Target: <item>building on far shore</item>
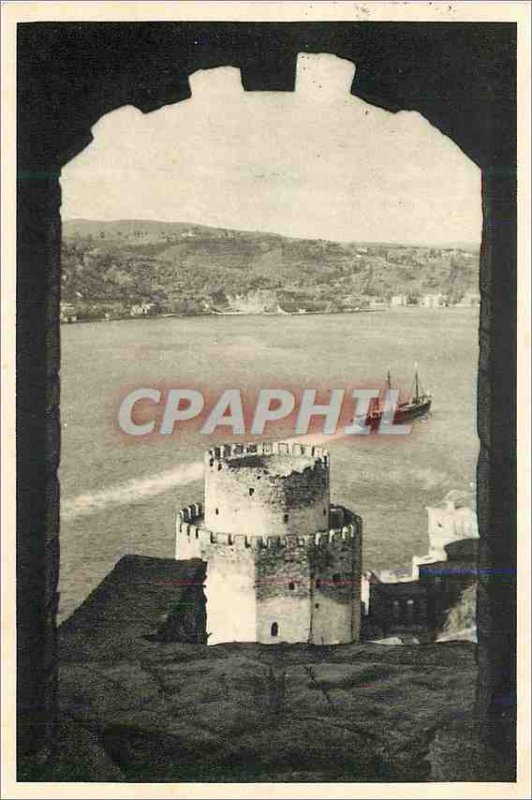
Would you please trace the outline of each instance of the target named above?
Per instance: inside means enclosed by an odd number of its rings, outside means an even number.
[[[466,292],[458,303],[458,307],[476,307],[480,306],[480,292]]]
[[[444,296],[441,294],[426,294],[421,297],[419,304],[420,305],[427,308],[436,308],[443,307],[445,304]]]
[[[151,312],[154,307],[154,303],[148,302],[144,302],[137,304],[133,305],[130,310],[130,316],[136,317],[143,316],[147,316]]]
[[[395,295],[391,297],[390,304],[393,307],[408,306],[408,296],[403,294],[400,295]]]
[[[75,306],[69,303],[60,303],[60,322],[66,323],[70,323],[77,322],[77,315],[76,311]]]

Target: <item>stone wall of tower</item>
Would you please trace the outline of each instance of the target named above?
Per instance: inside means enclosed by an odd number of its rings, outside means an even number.
[[[268,645],[283,642],[308,642],[321,645],[348,643],[358,639],[360,630],[361,528],[361,520],[353,515],[350,523],[341,529],[306,537],[288,537],[287,542],[257,552],[256,567],[257,640]]]
[[[345,529],[331,533],[329,543],[317,548],[314,570],[314,577],[312,599],[312,643],[317,644],[328,644],[345,643],[358,640],[360,635],[361,615],[362,538],[362,519],[353,513],[348,528],[350,535],[346,535]]]
[[[290,537],[286,539],[279,539],[268,548],[257,550],[256,557],[256,577],[255,586],[257,611],[256,624],[256,635],[257,641],[268,644],[304,642],[311,642],[312,622],[312,582],[313,566],[311,554],[313,547],[313,537]]]
[[[176,557],[180,559],[199,557],[207,562],[207,627],[209,644],[231,641],[256,641],[266,644],[285,642],[308,642],[325,645],[355,641],[359,638],[362,522],[359,517],[340,507],[331,507],[328,514],[336,527],[330,531],[296,536],[251,536],[213,532],[204,528],[201,506],[197,504],[182,510],[177,522]]]
[[[214,448],[206,454],[205,487],[205,527],[212,531],[249,535],[280,535],[306,533],[329,529],[329,453],[321,448],[285,443],[266,443],[255,445],[237,445]]]
[[[213,533],[200,526],[201,520],[190,514],[190,510],[201,506],[192,506],[182,510],[178,519],[176,535],[176,559],[200,558],[207,562],[207,576],[205,590],[207,601],[207,628],[208,644],[214,644],[233,641],[256,641],[255,553],[249,537]],[[187,522],[182,518],[188,516]]]

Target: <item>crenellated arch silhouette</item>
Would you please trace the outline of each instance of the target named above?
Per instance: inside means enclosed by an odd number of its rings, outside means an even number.
[[[240,67],[246,91],[294,90],[297,52],[326,52],[355,61],[357,68],[351,93],[389,111],[415,110],[455,142],[482,170],[483,224],[480,277],[481,300],[478,423],[481,446],[478,467],[478,502],[481,580],[478,592],[479,676],[477,699],[479,730],[489,744],[512,755],[515,741],[516,495],[515,461],[516,273],[516,26],[512,23],[151,23],[23,23],[18,26],[17,386],[17,548],[19,767],[25,775],[38,776],[54,747],[57,674],[55,632],[59,562],[59,487],[57,477],[60,442],[59,409],[60,169],[91,141],[91,127],[105,114],[127,103],[147,112],[190,96],[188,76],[198,69],[230,65]]]

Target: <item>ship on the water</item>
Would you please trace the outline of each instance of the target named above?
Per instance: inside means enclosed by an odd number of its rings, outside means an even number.
[[[398,424],[410,420],[426,416],[431,411],[432,396],[430,391],[425,391],[422,386],[420,381],[418,371],[416,367],[409,399],[406,401],[398,404],[394,417],[394,424]],[[373,428],[378,426],[382,418],[384,411],[384,402],[380,397],[374,399],[370,406],[368,414],[366,418],[366,424]],[[388,370],[385,387],[387,392],[393,389],[390,370]]]

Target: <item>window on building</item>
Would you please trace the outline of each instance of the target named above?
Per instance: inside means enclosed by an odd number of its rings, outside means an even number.
[[[215,515],[219,515],[219,509],[217,508],[215,508]]]
[[[283,516],[283,520],[286,524],[288,522],[289,516],[286,512]]]
[[[249,490],[249,496],[253,496],[254,492],[255,491],[253,487],[250,487]]]
[[[273,637],[277,637],[278,635],[279,630],[279,626],[277,622],[273,622],[271,626],[271,636]]]
[[[407,622],[409,623],[413,623],[414,619],[414,610],[415,604],[413,599],[408,599],[406,605],[406,614]]]
[[[315,603],[315,608],[318,609],[319,609],[320,605],[319,603]]]
[[[394,600],[392,604],[392,613],[394,620],[399,620],[400,618],[400,603],[398,600]]]
[[[293,591],[295,588],[295,583],[292,581],[290,581],[288,585],[289,590]]]
[[[323,515],[325,516],[327,513],[327,511],[325,507],[323,510]]]

